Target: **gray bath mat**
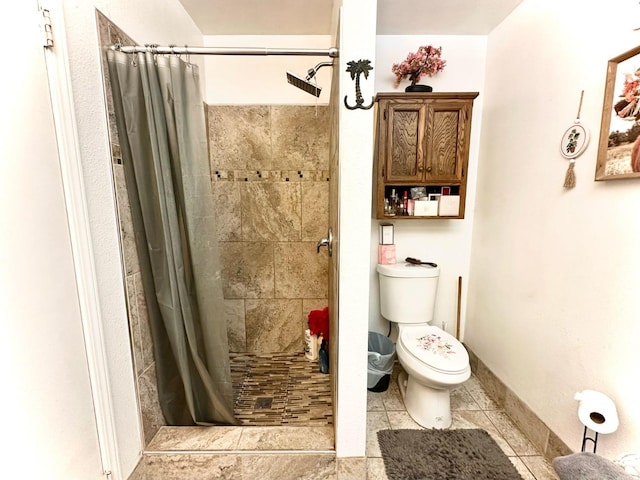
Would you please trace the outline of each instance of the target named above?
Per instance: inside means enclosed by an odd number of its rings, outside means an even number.
[[[387,476],[391,480],[522,480],[522,478],[508,458],[486,431],[480,429],[434,430],[382,430],[377,433]]]

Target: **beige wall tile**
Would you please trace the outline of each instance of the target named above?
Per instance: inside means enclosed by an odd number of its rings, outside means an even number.
[[[334,454],[318,455],[290,454],[286,455],[245,455],[241,457],[243,479],[276,480],[336,480],[336,459]]]
[[[217,450],[236,450],[238,446],[239,441],[242,431],[242,427],[233,427],[219,426],[209,427],[187,426],[166,426],[161,428],[146,449],[155,451],[198,450],[206,451]]]
[[[140,333],[139,320],[137,304],[136,291],[134,275],[128,275],[126,278],[126,284],[127,304],[129,327],[134,364],[137,375],[140,375],[144,370],[143,348]]]
[[[217,239],[220,241],[240,241],[242,238],[241,225],[241,198],[240,189],[237,183],[233,182],[212,182],[213,200],[215,206]]]
[[[302,194],[302,206],[301,210],[302,218],[302,240],[316,241],[326,237],[328,229],[329,182],[304,182],[301,184]]]
[[[290,243],[277,243],[274,250],[275,262],[275,297],[280,298],[326,298],[328,293],[328,257],[326,249],[321,249],[320,253],[317,253],[315,242],[294,242]]]
[[[521,431],[525,433],[527,437],[541,453],[546,451],[547,444],[549,436],[549,429],[522,401],[509,390],[507,390],[504,405],[504,409],[507,414]]]
[[[237,184],[241,191],[242,239],[246,241],[299,241],[301,237],[301,193],[300,182],[246,182]]]
[[[491,399],[499,405],[504,405],[505,398],[507,389],[505,385],[485,366],[483,362],[479,361],[476,376]]]
[[[334,446],[333,426],[316,426],[312,427],[298,426],[271,426],[267,427],[244,427],[242,435],[238,445],[238,449],[243,450],[332,450]]]
[[[574,452],[552,431],[549,431],[549,436],[546,450],[547,451],[543,452],[546,459],[551,460],[556,457],[568,455]]]
[[[142,375],[138,377],[138,390],[142,420],[144,441],[146,446],[158,431],[160,427],[167,425],[159,405],[155,367],[151,365]]]
[[[136,296],[136,302],[139,320],[139,324],[142,352],[143,369],[147,369],[154,361],[154,348],[149,315],[148,311],[147,302],[142,281],[142,275],[139,273],[134,276]]]
[[[120,226],[121,243],[121,247],[125,270],[127,275],[129,275],[140,271],[138,256],[136,248],[130,205],[126,189],[123,165],[113,164],[114,180],[116,191],[117,207]]]
[[[215,479],[226,480],[241,480],[245,478],[242,473],[241,456],[229,454],[216,455],[180,454],[162,454],[160,455],[145,455],[146,471],[146,478],[157,480],[211,480]]]
[[[223,294],[225,299],[264,298],[270,298],[274,296],[274,248],[272,243],[266,242],[220,242],[220,258],[222,270]]]
[[[271,106],[271,118],[272,122],[271,135],[273,151],[273,160],[274,168],[284,170],[328,170],[329,160],[329,137],[330,128],[328,107],[300,106]]]
[[[229,348],[230,352],[246,352],[246,337],[244,300],[241,299],[237,300],[224,300],[224,314],[227,325],[227,331]]]
[[[241,299],[245,298],[246,292],[244,263],[242,258],[245,245],[241,242],[219,242],[223,295],[225,299]]]
[[[283,352],[295,352],[302,351],[303,345],[303,330],[299,322],[302,305],[301,300],[294,300],[274,299],[260,300],[246,299],[246,318],[247,352],[256,353]]]
[[[208,110],[209,144],[211,167],[212,172],[221,169],[272,169],[272,160],[270,133],[270,117],[269,106],[227,106],[209,105]]]

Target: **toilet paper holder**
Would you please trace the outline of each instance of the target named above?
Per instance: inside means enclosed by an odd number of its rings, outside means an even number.
[[[585,452],[585,448],[587,441],[591,441],[593,445],[593,453],[596,453],[598,434],[607,434],[615,432],[619,425],[619,421],[616,408],[614,403],[609,397],[602,393],[592,390],[586,390],[576,393],[574,398],[579,401],[578,412],[578,418],[584,426],[583,436],[581,448],[581,452]],[[589,428],[595,433],[594,437],[587,436]]]

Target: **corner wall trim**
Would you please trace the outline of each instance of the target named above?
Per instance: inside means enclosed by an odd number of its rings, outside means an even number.
[[[73,256],[78,298],[81,313],[83,334],[87,360],[103,474],[108,479],[119,480],[123,478],[120,470],[113,405],[111,397],[97,281],[85,190],[71,87],[71,81],[65,35],[61,34],[56,39],[55,46],[44,50],[64,193],[64,197]],[[65,32],[61,0],[46,0],[58,32]]]

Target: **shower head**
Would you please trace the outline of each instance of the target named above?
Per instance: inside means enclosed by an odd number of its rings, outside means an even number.
[[[287,79],[289,83],[319,98],[321,91],[321,87],[317,85],[310,82],[311,79],[314,78],[317,72],[321,67],[326,66],[332,66],[334,62],[321,62],[314,67],[308,70],[307,73],[306,80],[288,71],[287,72]]]
[[[293,85],[302,90],[319,98],[321,91],[321,87],[317,85],[311,83],[307,80],[300,77],[288,71],[286,71],[288,83]]]

